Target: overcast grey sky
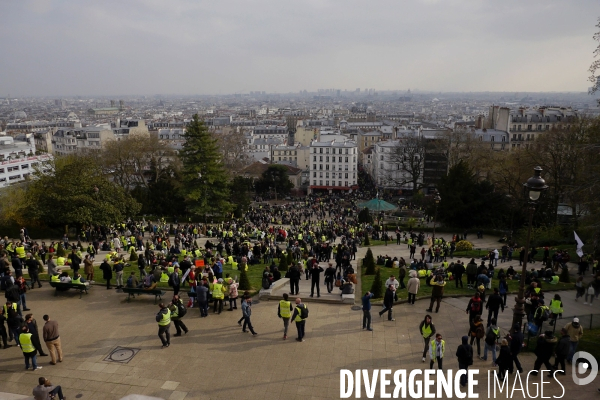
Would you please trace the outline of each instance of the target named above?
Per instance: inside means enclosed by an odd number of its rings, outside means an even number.
[[[599,0],[360,0],[245,0],[241,1],[165,0],[3,0],[0,4],[0,96],[59,95],[218,94],[254,91],[283,92],[329,88],[353,90],[358,87],[382,90],[407,89],[451,91],[587,91],[587,72],[596,44],[592,39],[600,9]]]

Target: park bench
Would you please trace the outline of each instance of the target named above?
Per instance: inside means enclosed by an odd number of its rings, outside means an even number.
[[[66,291],[70,289],[74,289],[79,290],[80,298],[82,298],[82,294],[84,293],[88,294],[88,286],[84,284],[78,283],[54,282],[50,282],[51,287],[55,287],[55,296],[57,296],[59,291]]]
[[[122,290],[123,292],[128,294],[127,301],[128,302],[129,302],[131,297],[135,297],[135,294],[141,294],[154,295],[155,297],[154,304],[156,304],[157,300],[157,299],[162,300],[162,295],[166,295],[166,292],[158,288],[149,290],[141,288],[133,288],[123,287]]]

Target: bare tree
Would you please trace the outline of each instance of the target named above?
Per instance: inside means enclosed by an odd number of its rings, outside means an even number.
[[[423,187],[423,177],[426,146],[425,139],[417,132],[413,135],[404,135],[395,141],[395,145],[389,148],[389,152],[384,155],[385,161],[382,176],[385,186],[395,186],[402,187],[411,186],[414,194]],[[381,161],[375,160],[376,163]]]
[[[590,89],[589,93],[593,94],[600,90],[600,75],[596,75],[600,68],[600,18],[598,18],[598,22],[595,27],[599,29],[593,36],[593,40],[599,43],[593,53],[595,59],[590,66],[589,71],[590,75],[588,79],[593,85]],[[600,105],[600,98],[598,102]]]
[[[223,156],[223,161],[224,165],[231,173],[235,173],[251,163],[252,159],[249,153],[243,131],[241,128],[224,128],[219,130],[211,131],[212,136],[216,139]]]
[[[111,141],[106,144],[102,152],[101,158],[101,162],[104,168],[120,186],[130,190],[138,186],[148,187],[150,168],[152,164],[155,169],[158,175],[167,168],[178,164],[178,160],[174,151],[164,142],[160,140],[155,136],[139,135],[133,134],[126,138],[116,141]]]

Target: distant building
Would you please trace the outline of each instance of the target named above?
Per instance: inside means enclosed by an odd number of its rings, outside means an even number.
[[[31,134],[27,135],[23,134],[15,137],[7,136],[0,136],[0,187],[4,187],[24,180],[28,178],[37,166],[52,159],[52,156],[47,154],[36,155],[35,143]]]
[[[325,190],[329,192],[338,191],[350,191],[358,189],[357,171],[358,157],[358,148],[355,142],[342,135],[328,135],[326,136],[321,136],[321,141],[314,141],[311,143],[309,177],[309,192]]]
[[[268,169],[270,164],[265,163],[257,161],[252,164],[246,167],[239,172],[240,176],[253,179],[260,179],[263,173]],[[302,185],[302,170],[298,168],[288,165],[283,165],[287,170],[289,180],[293,183],[294,187],[292,188],[300,188]]]

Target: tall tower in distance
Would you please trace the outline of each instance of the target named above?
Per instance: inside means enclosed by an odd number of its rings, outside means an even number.
[[[295,135],[297,127],[297,124],[298,118],[293,116],[289,116],[286,118],[286,122],[288,133],[288,141],[287,145],[290,146],[294,146],[295,144]]]

